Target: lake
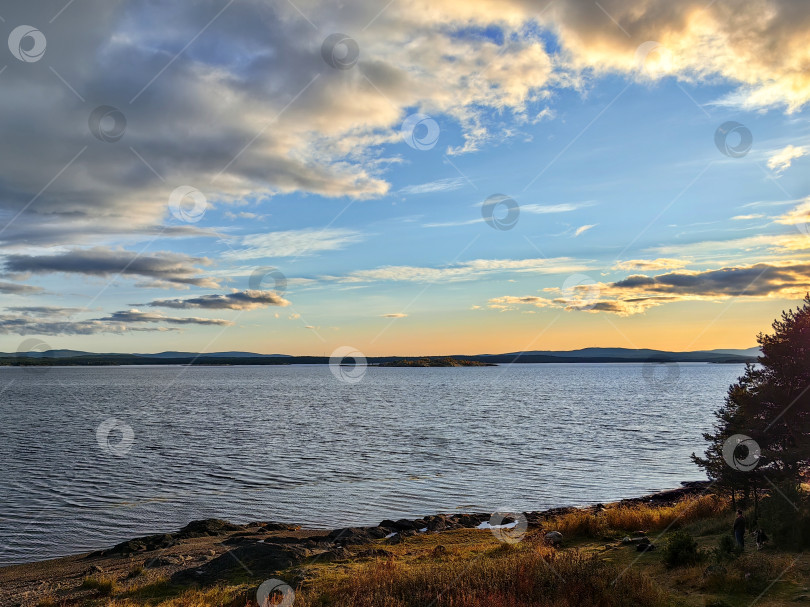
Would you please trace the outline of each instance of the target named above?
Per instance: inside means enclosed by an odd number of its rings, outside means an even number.
[[[25,562],[107,547],[135,536],[176,530],[193,519],[216,517],[240,523],[258,520],[290,522],[320,528],[376,524],[384,519],[411,518],[439,512],[490,511],[505,507],[515,512],[610,501],[679,486],[680,481],[705,478],[688,456],[703,449],[702,433],[710,428],[729,384],[743,373],[743,365],[685,364],[649,365],[639,364],[526,364],[463,368],[369,368],[359,383],[339,382],[327,366],[137,367],[0,368],[0,461],[0,564]]]

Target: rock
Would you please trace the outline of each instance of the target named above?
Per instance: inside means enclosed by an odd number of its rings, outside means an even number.
[[[385,543],[391,545],[399,544],[403,542],[403,537],[401,533],[394,533],[393,535],[385,539]]]
[[[364,544],[369,543],[374,539],[379,539],[372,536],[368,528],[345,528],[333,530],[326,536],[327,540],[340,545]]]
[[[639,552],[647,552],[652,551],[656,549],[656,546],[653,544],[648,542],[646,543],[639,543],[635,549]]]
[[[412,520],[406,519],[400,519],[396,521],[388,520],[382,521],[378,527],[393,531],[406,531],[419,529],[424,527],[428,524],[425,519]]]
[[[544,535],[544,539],[547,544],[553,546],[558,546],[562,544],[563,540],[563,535],[559,532],[555,531],[551,531]]]
[[[453,522],[462,527],[469,528],[477,527],[482,522],[489,520],[490,515],[484,514],[460,514],[458,515],[454,515],[450,518]]]
[[[195,581],[205,584],[212,584],[218,581],[231,579],[235,576],[245,574],[246,570],[268,578],[277,572],[301,563],[310,554],[307,550],[299,546],[256,542],[256,543],[241,545],[215,558],[195,570],[182,570],[173,575],[171,579],[172,583],[183,585]]]
[[[393,521],[388,518],[376,526],[380,528],[388,530],[386,535],[392,531],[410,531],[416,529],[420,529],[427,524],[424,518],[413,521],[403,518],[397,521]]]
[[[242,527],[220,519],[205,519],[191,522],[181,529],[175,536],[180,539],[192,538],[223,535],[230,532],[242,530]]]
[[[95,555],[124,554],[128,554],[136,552],[146,552],[168,548],[175,545],[176,541],[171,534],[157,534],[133,539],[120,543],[110,549],[94,553]]]
[[[313,561],[324,562],[332,562],[349,559],[352,555],[345,547],[339,546],[317,553],[313,554]]]
[[[626,545],[632,543],[632,538],[628,537],[630,536],[625,536],[621,541],[621,543]]]
[[[97,573],[103,573],[104,571],[105,570],[101,567],[97,565],[93,565],[91,568],[91,571]]]
[[[169,566],[174,566],[183,564],[184,560],[179,557],[167,555],[168,556],[161,556],[145,560],[143,566],[146,568],[155,568]]]
[[[426,517],[425,521],[426,523],[425,525],[429,531],[441,531],[447,529],[447,517],[444,515],[436,515],[434,516]]]

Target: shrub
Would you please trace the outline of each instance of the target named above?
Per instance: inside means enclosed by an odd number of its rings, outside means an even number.
[[[664,562],[667,567],[671,568],[694,565],[699,563],[702,559],[702,554],[698,549],[697,544],[691,535],[684,531],[676,531],[668,537],[663,553]]]

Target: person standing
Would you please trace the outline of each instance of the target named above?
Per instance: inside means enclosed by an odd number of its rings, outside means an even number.
[[[733,534],[737,544],[741,550],[744,550],[744,540],[746,525],[746,521],[743,515],[743,510],[737,510],[737,516],[733,525]]]

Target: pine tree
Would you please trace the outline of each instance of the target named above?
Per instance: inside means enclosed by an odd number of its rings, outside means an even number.
[[[746,493],[769,484],[799,484],[810,467],[810,294],[798,309],[785,311],[773,324],[773,334],[758,334],[757,339],[762,353],[757,366],[748,365],[743,376],[729,388],[724,405],[716,411],[714,432],[703,434],[708,444],[705,459],[693,455],[693,459],[717,486],[735,493],[740,490]],[[730,439],[736,435],[742,435],[753,440],[742,442],[730,458]],[[761,451],[755,467],[749,467],[754,457],[745,450],[757,448]]]

